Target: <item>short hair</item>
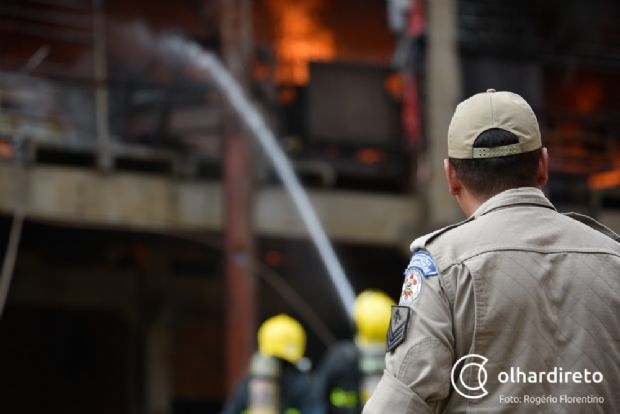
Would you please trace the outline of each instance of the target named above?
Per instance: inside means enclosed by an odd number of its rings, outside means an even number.
[[[522,187],[537,187],[537,181],[536,177],[541,150],[537,149],[529,152],[501,157],[468,159],[449,159],[455,170],[458,177],[471,193],[477,197],[488,198],[507,189]],[[482,132],[476,139],[473,145],[474,148],[490,148],[518,143],[518,139],[516,135],[504,129],[494,128]]]

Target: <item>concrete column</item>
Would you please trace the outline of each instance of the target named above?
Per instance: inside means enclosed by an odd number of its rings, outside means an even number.
[[[429,142],[429,157],[431,179],[428,188],[428,209],[431,226],[436,227],[451,223],[462,218],[462,214],[452,196],[448,191],[443,171],[443,159],[447,157],[447,132],[449,123],[456,105],[462,99],[461,71],[458,47],[458,39],[457,0],[427,0],[428,15],[427,82],[427,130]]]
[[[170,268],[167,256],[157,249],[136,243],[133,247],[133,253],[138,265],[138,287],[140,294],[140,321],[144,338],[144,360],[145,414],[172,414],[173,386],[173,373],[171,364],[172,334],[173,320],[170,309],[170,292],[172,280],[166,270]]]
[[[146,390],[146,414],[168,414],[172,412],[171,402],[172,400],[172,373],[170,369],[170,338],[168,325],[163,318],[153,322],[147,327],[145,348],[146,370],[145,386]]]

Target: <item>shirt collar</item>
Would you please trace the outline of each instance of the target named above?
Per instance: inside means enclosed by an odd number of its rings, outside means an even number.
[[[480,205],[473,214],[473,217],[477,218],[493,210],[516,205],[532,205],[554,209],[555,210],[554,206],[546,197],[540,189],[533,187],[521,187],[519,188],[509,189],[493,196]]]

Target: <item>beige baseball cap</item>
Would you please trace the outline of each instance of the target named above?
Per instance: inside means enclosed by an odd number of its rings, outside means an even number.
[[[463,159],[500,157],[528,152],[542,147],[541,136],[537,119],[531,107],[521,96],[511,92],[489,89],[485,92],[477,94],[463,101],[457,106],[449,126],[448,135],[448,154],[450,158]],[[495,128],[499,128],[514,133],[518,138],[520,143],[490,148],[473,148],[474,141],[482,132]]]

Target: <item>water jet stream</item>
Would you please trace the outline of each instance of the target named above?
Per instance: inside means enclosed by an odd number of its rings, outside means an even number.
[[[355,297],[354,291],[314,210],[308,197],[295,173],[289,160],[280,147],[273,133],[267,126],[264,120],[257,110],[244,94],[239,85],[215,55],[179,37],[172,36],[164,39],[168,48],[174,51],[181,52],[195,64],[207,70],[223,93],[245,126],[262,147],[276,172],[292,199],[326,268],[343,307],[350,320],[352,316],[352,310]]]

